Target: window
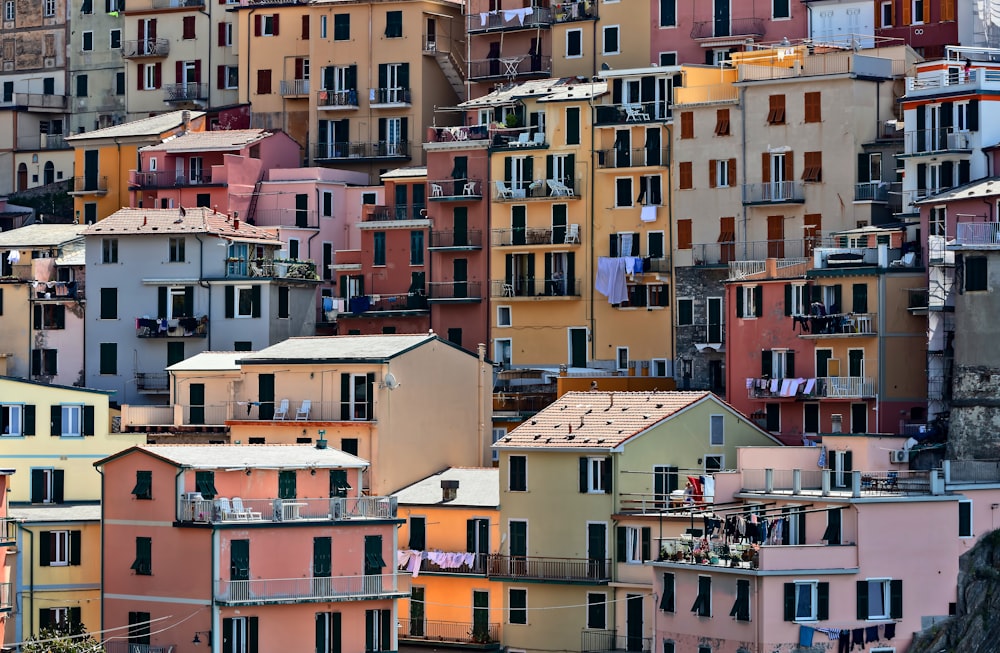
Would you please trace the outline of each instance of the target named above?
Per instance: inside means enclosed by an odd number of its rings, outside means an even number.
[[[762,300],[762,287],[748,285],[735,287],[736,307],[736,316],[739,318],[745,318],[750,319],[762,316],[763,301]]]
[[[965,538],[973,537],[972,518],[972,501],[966,500],[958,501],[959,529],[959,537]]]
[[[714,131],[715,136],[730,136],[730,114],[729,109],[717,109],[716,123]]]
[[[645,206],[658,206],[662,205],[661,185],[661,175],[644,175],[639,178],[640,191],[635,203]]]
[[[691,298],[677,298],[677,326],[688,326],[693,325],[693,304],[694,300]]]
[[[694,116],[692,111],[685,111],[680,113],[681,123],[680,139],[690,139],[694,137]]]
[[[579,458],[580,466],[580,493],[597,493],[601,494],[610,493],[611,478],[611,463],[610,458],[602,457],[583,457]]]
[[[257,69],[257,93],[262,95],[272,93],[272,88],[271,69]]]
[[[325,14],[320,17],[320,38],[326,39],[328,36],[328,18]]]
[[[196,471],[195,476],[195,490],[201,494],[204,499],[208,500],[212,500],[218,493],[214,485],[214,472],[210,471]]]
[[[278,319],[288,319],[290,316],[290,307],[289,303],[290,295],[290,288],[287,286],[278,286]]]
[[[633,180],[631,177],[615,178],[616,191],[615,196],[615,208],[623,208],[633,206],[633,197],[632,184]]]
[[[620,52],[619,34],[620,28],[616,25],[612,25],[603,27],[603,54],[610,55],[619,54]]]
[[[662,611],[671,613],[675,612],[675,574],[671,572],[664,572],[662,575],[662,588],[658,608]]]
[[[130,568],[135,571],[136,575],[151,575],[151,538],[147,537],[135,537],[136,553],[135,559]]]
[[[627,371],[629,367],[629,347],[617,347],[616,354],[616,369],[619,371]]]
[[[221,22],[218,27],[218,45],[221,47],[231,47],[233,44],[233,24],[228,22]]]
[[[566,58],[577,58],[582,57],[583,53],[582,42],[582,29],[571,29],[566,31]]]
[[[219,66],[219,73],[218,86],[222,89],[235,89],[239,87],[239,81],[238,66]]]
[[[883,28],[893,27],[893,4],[894,0],[884,0],[881,4],[880,8],[881,26]]]
[[[44,17],[54,17],[56,12],[56,0],[43,0],[43,13]]]
[[[386,266],[386,233],[381,231],[373,232],[373,265],[378,266]]]
[[[100,343],[99,350],[100,348],[99,373],[103,375],[117,375],[117,343],[113,342],[111,343]]]
[[[718,160],[709,160],[709,185],[711,188],[722,187],[729,187],[735,183],[736,159],[722,159]]]
[[[385,38],[401,38],[403,35],[403,18],[402,11],[388,11],[386,14],[386,21]]]
[[[132,492],[136,499],[141,499],[148,500],[152,499],[152,471],[146,470],[136,470],[136,484]]]
[[[698,576],[698,594],[694,603],[691,609],[692,612],[701,617],[712,617],[711,595],[712,585],[712,578],[709,576]]]
[[[121,49],[121,29],[111,29],[110,32],[110,49]]]
[[[345,14],[334,14],[334,22],[333,39],[336,41],[346,41],[350,40],[350,14],[343,13]]]
[[[84,52],[93,51],[93,31],[83,31],[82,34],[82,49]]]
[[[80,559],[81,531],[75,530],[71,531],[65,530],[57,531],[42,531],[39,535],[39,547],[40,551],[39,562],[40,566],[75,566],[80,565]]]
[[[512,315],[510,306],[497,306],[497,327],[510,327],[512,323]]]
[[[160,88],[161,82],[161,63],[147,64],[142,66],[142,74],[139,80],[140,90],[154,90]]]
[[[724,470],[724,455],[720,454],[715,454],[713,455],[706,455],[704,458],[705,473],[709,474],[715,472]]]
[[[4,5],[4,21],[14,21],[16,16],[16,9],[15,0],[5,0]]]
[[[88,93],[88,76],[84,74],[78,74],[76,77],[76,97],[87,97]]]
[[[902,579],[869,579],[857,582],[857,619],[864,620],[902,619]]]
[[[258,653],[258,617],[233,617],[222,619],[223,643],[222,649],[227,653]],[[375,643],[368,651],[380,651],[385,650],[384,645],[374,649]],[[366,612],[378,613],[387,611],[371,610]],[[381,633],[383,629],[376,628],[374,632]],[[381,637],[373,641],[382,641]]]
[[[261,286],[226,286],[226,317],[239,319],[246,318],[259,318],[261,314]]]
[[[822,181],[822,151],[804,152],[805,167],[801,179],[807,182],[818,182]]]
[[[424,232],[421,230],[414,230],[410,232],[410,265],[419,266],[424,265]]]
[[[602,630],[606,629],[607,623],[606,610],[607,612],[607,595],[603,593],[591,593],[587,592],[587,617],[586,628]]]
[[[508,338],[500,339],[499,338],[494,340],[494,360],[505,368],[510,366],[512,362],[512,339]]]
[[[526,457],[522,455],[512,455],[508,457],[509,472],[508,487],[509,491],[518,491],[522,492],[527,491],[526,466]]]
[[[750,581],[745,579],[737,579],[736,584],[736,598],[729,615],[739,621],[750,621]]]
[[[168,241],[168,262],[185,262],[185,239],[182,237],[171,237]]]
[[[923,24],[924,22],[925,2],[928,0],[910,0],[911,4],[911,16],[910,25],[916,25]],[[903,0],[904,4],[907,0]]]
[[[964,290],[968,292],[975,291],[988,291],[988,265],[987,258],[982,256],[970,256],[965,258],[964,265]]]
[[[190,40],[196,38],[196,28],[195,26],[196,16],[184,16],[182,23],[182,39]]]
[[[829,597],[829,584],[815,581],[797,581],[784,584],[784,621],[815,621],[828,619]]]
[[[85,405],[55,405],[51,407],[52,415],[52,422],[51,435],[58,435],[64,437],[80,437],[86,434],[92,434],[92,427],[89,429],[90,433],[85,433],[82,424]],[[90,420],[93,420],[92,414],[93,407],[89,406],[85,408],[90,408]]]
[[[724,446],[724,415],[710,415],[710,446]]]
[[[277,15],[273,14],[255,16],[255,36],[274,36],[278,35],[279,27],[279,20]]]
[[[761,369],[761,376],[767,378],[776,379],[795,378],[794,359],[794,352],[786,349],[773,349],[771,350],[762,350],[761,355],[762,364]]]
[[[142,647],[148,647],[150,643],[150,624],[151,614],[147,612],[128,612],[128,643]]]
[[[0,437],[4,436],[17,437],[34,434],[34,427],[35,407],[32,405],[10,404],[0,404]]]
[[[320,612],[315,614],[316,624],[316,653],[334,653],[342,650],[342,613],[338,612]]]
[[[652,532],[650,527],[641,527],[621,526],[616,529],[617,537],[616,545],[617,551],[617,561],[629,564],[640,564],[651,557],[651,544]]]
[[[785,95],[771,95],[769,98],[769,111],[767,117],[767,122],[773,125],[785,123]]]
[[[821,92],[808,92],[804,94],[804,110],[806,123],[817,123],[822,121],[821,104]]]
[[[679,162],[678,167],[678,187],[680,190],[693,189],[693,179],[692,162]]]
[[[677,27],[677,0],[659,0],[659,27]]]
[[[63,503],[64,495],[64,470],[49,468],[31,469],[31,503]]]
[[[66,306],[62,304],[35,304],[33,308],[33,325],[35,330],[59,330],[65,328],[65,318]]]
[[[32,369],[31,374],[36,377],[41,376],[56,376],[58,373],[57,354],[57,350],[53,349],[34,349],[32,352]]]
[[[790,18],[790,0],[772,0],[772,17],[775,19],[785,19]]]
[[[796,283],[792,284],[785,284],[785,316],[793,316],[806,315],[810,313],[806,286],[802,283]]]
[[[508,617],[509,624],[527,624],[527,590],[518,588],[509,588]]]
[[[374,374],[342,374],[341,379],[341,393],[342,415],[346,421],[366,421],[375,419],[370,410],[369,402],[373,400]]]

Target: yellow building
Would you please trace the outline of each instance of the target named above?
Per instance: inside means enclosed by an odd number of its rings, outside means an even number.
[[[138,149],[144,146],[161,143],[164,139],[185,131],[205,131],[204,112],[194,111],[175,111],[106,128],[67,137],[66,141],[73,147],[76,173],[70,194],[74,197],[74,216],[77,224],[91,224],[124,207],[132,206],[132,193],[128,183],[130,171],[135,169],[138,158]]]
[[[93,469],[92,462],[146,440],[141,436],[110,432],[109,393],[76,387],[54,385],[0,376],[0,445],[11,466],[18,472],[10,486],[8,497],[12,503],[57,504],[79,501],[98,501],[101,497],[100,475]]]
[[[502,641],[507,648],[539,651],[566,650],[608,651],[626,649],[626,641],[644,642],[640,650],[651,650],[653,601],[649,580],[635,570],[657,555],[653,527],[636,520],[636,514],[663,512],[669,505],[671,494],[684,485],[687,476],[703,478],[734,465],[738,446],[773,446],[776,440],[749,422],[733,408],[708,392],[590,392],[570,392],[498,441],[502,540],[501,552],[491,565],[490,578],[504,586],[505,618]]]
[[[97,502],[88,504],[11,507],[8,515],[17,521],[15,553],[8,553],[8,563],[16,575],[16,618],[7,622],[6,643],[23,641],[38,633],[43,628],[66,622],[82,624],[90,631],[100,630],[101,622],[101,507]]]
[[[497,468],[449,468],[400,490],[394,495],[399,501],[399,517],[407,520],[399,532],[398,569],[412,573],[410,599],[400,600],[400,643],[411,646],[470,645],[498,647],[502,640],[503,606],[501,585],[489,582],[489,564],[500,551],[502,530],[499,518],[499,473]]]

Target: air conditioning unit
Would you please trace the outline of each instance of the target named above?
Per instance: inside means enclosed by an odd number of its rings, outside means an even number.
[[[947,135],[948,149],[954,150],[955,149],[968,149],[968,134],[964,133],[951,133]]]
[[[831,433],[842,433],[843,416],[842,414],[831,414]]]
[[[909,463],[909,450],[903,449],[898,450],[890,450],[890,463]]]
[[[190,502],[197,501],[203,501],[203,495],[199,492],[186,492],[184,496],[186,501]]]

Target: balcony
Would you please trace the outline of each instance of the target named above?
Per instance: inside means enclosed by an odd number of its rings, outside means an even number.
[[[189,7],[192,8],[205,7],[205,0],[151,0],[151,8],[156,9],[181,8]],[[135,10],[139,10],[138,6]]]
[[[132,170],[129,174],[129,182],[131,187],[144,190],[169,189],[190,186],[209,185],[213,183],[210,171],[194,172],[187,174],[179,174],[175,171],[140,171]]]
[[[584,20],[595,20],[598,16],[598,9],[597,5],[589,0],[566,0],[557,4],[553,20],[554,23],[563,23]]]
[[[467,33],[471,34],[504,31],[545,28],[551,25],[553,18],[551,9],[537,6],[517,9],[501,10],[467,14]]]
[[[408,598],[411,575],[407,573],[387,573],[377,575],[317,577],[270,579],[233,580],[221,579],[215,582],[214,600],[220,605],[257,605],[311,602],[332,602]]]
[[[430,239],[428,249],[433,250],[445,251],[450,250],[457,251],[478,250],[482,248],[482,230],[432,230],[430,234]]]
[[[479,303],[482,299],[481,283],[477,281],[452,281],[450,282],[430,282],[427,286],[427,303]]]
[[[83,176],[83,177],[73,177],[73,189],[70,194],[79,195],[105,195],[108,191],[108,176]]]
[[[449,179],[428,181],[428,200],[440,202],[455,201],[465,202],[482,200],[483,194],[483,187],[481,179]]]
[[[362,496],[358,497],[340,497],[317,499],[299,498],[288,500],[275,498],[253,499],[241,499],[243,511],[236,511],[227,499],[225,503],[220,500],[192,500],[184,499],[179,502],[177,520],[186,523],[220,523],[243,522],[248,523],[314,521],[355,521],[361,519],[384,520],[397,518],[397,498]]]
[[[611,169],[634,168],[653,166],[669,166],[669,147],[656,148],[609,149],[597,151],[597,165],[599,169]]]
[[[876,398],[876,381],[869,377],[839,376],[841,377],[823,377],[817,378],[816,391],[815,396],[827,398],[840,398],[849,399]]]
[[[0,547],[9,546],[15,546],[17,539],[17,527],[18,519],[5,517],[0,519]]]
[[[943,128],[906,131],[904,137],[905,156],[916,156],[921,155],[953,152],[966,154],[971,152],[972,133],[966,132],[960,132],[951,127],[942,127]]]
[[[347,304],[350,312],[340,314],[340,319],[348,319],[354,317],[411,317],[425,315],[429,312],[426,295],[418,292],[390,294],[381,294],[374,300],[370,297],[355,298]],[[358,306],[352,302],[363,299],[368,303]]]
[[[602,104],[595,107],[596,112],[595,125],[615,125],[636,124],[665,121],[671,119],[671,109],[668,101],[658,102],[610,104]]]
[[[1000,71],[980,68],[974,68],[967,74],[957,68],[958,62],[956,66],[924,72],[906,78],[906,97],[931,97],[943,94],[975,94],[981,92],[994,92],[1000,88]]]
[[[603,653],[634,652],[651,653],[653,649],[651,637],[639,637],[622,634],[615,630],[598,630],[586,629],[581,631],[581,653]]]
[[[256,208],[252,216],[247,219],[248,224],[263,227],[293,227],[303,229],[319,229],[318,211],[313,210],[303,210],[291,208],[272,208],[266,209]]]
[[[943,493],[943,481],[938,470],[929,471],[889,470],[865,471],[839,471],[827,469],[743,469],[741,473],[742,485],[741,494],[783,494],[809,496],[849,495],[855,497],[922,495]]]
[[[705,106],[719,104],[734,104],[739,102],[739,89],[731,84],[716,84],[688,87],[678,87],[674,89],[674,98],[673,107],[678,109],[682,107]]]
[[[580,199],[580,195],[575,186],[575,180],[571,179],[558,180],[554,179],[524,179],[511,182],[495,181],[493,199],[498,202],[532,200],[561,200]]]
[[[809,330],[799,333],[799,337],[805,339],[823,339],[847,337],[865,337],[877,335],[878,313],[848,313],[846,314],[819,316],[796,316],[796,323]]]
[[[769,258],[788,259],[794,264],[800,263],[802,259],[811,258],[815,243],[814,239],[803,239],[774,240],[739,242],[724,242],[693,244],[691,248],[692,252],[692,265],[696,267],[709,266],[723,266],[739,261],[759,263]],[[762,267],[759,271],[764,272]]]
[[[398,641],[414,644],[427,643],[428,645],[441,643],[462,644],[464,649],[475,644],[483,647],[499,645],[500,623],[487,623],[483,624],[467,622],[433,621],[400,617],[396,620],[399,624]]]
[[[315,262],[310,260],[259,258],[234,258],[226,260],[226,278],[264,278],[287,279],[318,280]]]
[[[383,108],[410,107],[412,100],[411,89],[408,87],[388,87],[386,88],[376,88],[370,90],[370,97],[369,106],[374,109]]]
[[[888,182],[863,182],[855,184],[854,202],[860,202],[866,201],[873,202],[888,202],[889,186]]]
[[[160,58],[168,56],[170,51],[170,43],[168,39],[162,38],[150,39],[128,40],[122,42],[121,54],[123,58],[129,59],[152,58]]]
[[[325,89],[317,92],[317,109],[322,110],[358,109],[358,94],[356,89],[338,90],[329,90]]]
[[[310,80],[306,79],[295,79],[291,80],[281,80],[279,91],[282,97],[301,97],[310,95]]]
[[[508,79],[512,80],[539,77],[548,77],[551,73],[551,57],[544,55],[525,55],[503,56],[497,58],[473,60],[469,61],[469,79],[475,81],[482,81]]]
[[[163,86],[164,92],[164,101],[181,103],[207,100],[208,96],[208,83],[203,83],[190,82],[188,83],[166,84]]]
[[[488,125],[472,125],[464,126],[428,127],[428,143],[432,144],[461,143],[467,141],[474,141],[485,140],[490,137],[490,130]]]
[[[556,398],[554,393],[543,392],[529,393],[516,391],[512,388],[507,392],[502,391],[493,393],[493,408],[494,414],[501,414],[525,416],[537,413],[554,402]]]
[[[169,376],[167,372],[155,372],[149,373],[135,372],[134,381],[136,388],[140,393],[155,394],[166,394],[169,388]]]
[[[46,150],[69,149],[73,146],[68,144],[62,134],[39,134],[41,135],[26,137],[19,137],[17,140],[17,148],[20,150]]]
[[[422,221],[429,221],[425,213],[425,206],[421,204],[411,205],[402,204],[393,206],[373,206],[367,215],[365,215],[363,221],[368,222],[405,221],[421,220]]]
[[[844,377],[823,377],[803,379],[774,379],[764,378],[754,379],[747,391],[749,399],[798,399],[811,400],[817,398],[842,399],[867,399],[876,397],[875,381],[871,378],[848,376]]]
[[[742,191],[742,201],[744,205],[767,205],[797,203],[804,203],[804,196],[803,183],[799,181],[782,181],[778,182],[758,183],[743,184]]]
[[[458,574],[485,575],[488,553],[429,552],[413,551],[410,555],[417,555],[420,559],[420,571],[425,573],[444,574]],[[410,563],[410,558],[406,558],[406,562],[399,565],[399,570],[403,571]]]
[[[178,647],[174,644],[158,645],[153,645],[132,643],[126,640],[119,641],[106,641],[101,644],[101,648],[97,650],[104,653],[175,653]]]
[[[759,18],[732,18],[727,23],[723,22],[719,23],[715,21],[699,21],[693,23],[692,30],[690,35],[692,39],[701,40],[716,38],[737,37],[763,37],[765,33],[765,19]]]
[[[552,245],[579,244],[579,238],[572,235],[574,233],[579,234],[579,224],[575,224],[566,226],[551,228],[492,229],[492,247],[500,247],[538,245]]]
[[[68,103],[68,97],[64,95],[29,93],[14,93],[9,99],[5,97],[0,106],[7,107],[15,106],[22,107],[32,110],[54,112],[66,112]]]
[[[581,278],[563,278],[559,277],[543,279],[537,279],[529,277],[516,277],[509,282],[497,280],[491,281],[491,297],[508,299],[520,297],[578,299],[581,294]]]
[[[272,422],[275,426],[285,423],[292,425],[307,421],[372,421],[363,418],[351,419],[351,415],[360,415],[364,406],[347,403],[310,400],[307,411],[303,409],[305,398],[301,398],[298,403],[291,401],[284,417],[274,417],[276,408],[282,407],[280,402],[262,402],[254,400],[229,402],[227,420],[238,421],[261,421]],[[304,417],[298,414],[305,412]]]
[[[972,223],[964,222],[956,225],[956,236],[954,244],[964,246],[993,246],[1000,245],[1000,222],[994,222]]]
[[[577,559],[569,558],[553,558],[529,556],[516,556],[497,554],[492,554],[488,556],[486,573],[488,577],[515,580],[533,580],[563,582],[574,581],[589,583],[603,583],[610,580],[610,559],[593,560],[584,558]]]
[[[319,160],[335,160],[360,163],[373,160],[407,160],[411,159],[410,150],[410,143],[406,141],[394,142],[376,141],[378,142],[345,142],[323,143],[317,144],[315,158]]]
[[[169,318],[152,318],[140,317],[136,318],[136,337],[141,338],[206,338],[209,331],[209,319],[207,315],[196,316],[191,317]]]

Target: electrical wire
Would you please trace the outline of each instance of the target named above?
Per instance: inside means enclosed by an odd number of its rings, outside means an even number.
[[[173,614],[157,618],[122,626],[114,627],[96,631],[90,631],[78,634],[52,638],[41,640],[28,640],[10,643],[5,645],[12,648],[30,644],[41,644],[60,641],[80,639],[117,631],[134,628],[138,626],[148,625],[173,618]],[[198,610],[169,628],[175,627],[197,614],[202,610]]]

